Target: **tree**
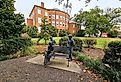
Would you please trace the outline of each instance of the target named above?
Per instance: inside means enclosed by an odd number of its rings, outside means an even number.
[[[69,0],[55,0],[56,3],[57,1],[59,5],[63,3],[61,2],[67,1],[67,5],[69,2]],[[91,2],[93,0],[85,0],[85,2],[86,4]],[[77,0],[80,1],[82,0]],[[96,0],[98,1],[100,0]],[[118,0],[120,1],[121,1],[121,0]]]
[[[25,20],[23,14],[15,14],[14,11],[15,11],[14,4],[15,1],[13,0],[0,0],[0,55],[8,55],[16,53],[19,50],[21,50],[25,48],[25,46],[29,46],[30,45],[26,42],[29,41],[27,42],[31,43],[30,40],[26,39],[28,40],[24,40],[25,39],[21,37],[22,32],[22,28],[23,29],[25,25],[24,22]]]
[[[105,15],[105,17],[107,17],[111,24],[112,23],[114,25],[115,25],[120,22],[121,22],[121,17],[120,19],[121,15],[121,8],[120,7],[118,8],[108,8],[104,11]]]
[[[93,8],[95,9],[90,9],[90,11],[81,11],[79,15],[76,16],[75,21],[79,22],[78,21],[78,19],[80,23],[84,25],[83,26],[87,27],[85,29],[85,33],[89,35],[89,36],[93,35],[94,36],[98,36],[96,35],[100,33],[100,38],[103,32],[105,32],[109,31],[109,29],[110,29],[112,25],[107,17],[104,15],[103,15],[102,11],[104,10],[102,10],[97,7]]]
[[[42,32],[38,35],[40,35],[38,41],[37,42],[38,44],[40,40],[43,39],[45,40],[45,44],[47,44],[47,40],[49,40],[49,37],[52,36],[57,36],[57,29],[53,26],[48,24],[47,18],[45,16],[42,20],[41,28],[42,26],[41,31]]]
[[[24,27],[22,32],[25,33],[27,32],[28,33],[30,37],[34,38],[38,38],[37,37],[38,30],[36,26],[31,27],[27,26],[25,27]]]
[[[61,37],[66,36],[70,33],[66,30],[60,30],[59,35]]]

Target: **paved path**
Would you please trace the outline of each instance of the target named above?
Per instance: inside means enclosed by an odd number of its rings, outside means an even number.
[[[57,56],[56,55],[55,59],[52,59],[51,57],[51,59],[48,66],[51,67],[52,67],[65,70],[78,73],[81,73],[82,70],[80,68],[76,63],[76,62],[73,61],[69,62],[69,67],[67,67],[67,64],[68,62],[66,58],[62,56],[61,57]],[[43,65],[44,57],[43,55],[40,55],[36,57],[28,60],[26,61],[28,62],[36,64]]]
[[[77,72],[75,72],[65,71],[65,70],[54,68],[52,64],[53,62],[54,66],[57,64],[54,64],[56,60],[53,60],[53,61],[50,66],[46,68],[42,65],[40,65],[42,63],[40,61],[43,61],[39,59],[41,56],[35,57],[30,57],[32,56],[29,57],[24,57],[17,59],[8,60],[4,61],[0,61],[0,82],[103,82],[100,80],[95,80],[95,77],[92,77],[92,74],[87,74],[82,71],[79,75]],[[33,58],[39,61],[38,65],[36,61],[32,63],[26,62],[29,60],[33,60]],[[67,67],[66,66],[65,62],[64,64],[63,62],[64,65],[65,64],[65,66],[63,65],[64,66],[62,67]],[[60,65],[62,66],[62,64],[62,62]],[[40,62],[40,63],[39,65],[39,63]],[[76,66],[75,67],[76,69]]]
[[[80,82],[79,79],[79,75],[76,73],[74,73],[66,71],[53,68],[49,67],[45,68],[44,66],[30,63],[29,63],[25,61],[31,58],[29,57],[24,57],[22,58],[16,59],[4,61],[0,61],[0,82]]]

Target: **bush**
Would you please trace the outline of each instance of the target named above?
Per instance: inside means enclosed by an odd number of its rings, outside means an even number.
[[[82,49],[82,45],[83,43],[81,39],[77,38],[73,38],[74,42],[75,42],[74,51],[81,51]]]
[[[17,58],[30,55],[36,55],[37,53],[37,52],[34,47],[35,46],[30,46],[32,47],[27,47],[25,50],[19,51],[17,53],[9,55],[0,55],[0,61],[11,59]]]
[[[73,50],[76,51],[81,51],[82,49],[82,40],[78,38],[73,38],[73,39],[75,43]],[[59,45],[62,46],[67,46],[68,37],[64,37],[59,40]]]
[[[119,41],[113,41],[108,44],[108,48],[104,50],[105,52],[104,59],[103,57],[103,62],[108,64],[112,67],[118,69],[116,70],[120,70],[121,68],[121,42]]]
[[[81,52],[75,52],[73,53],[76,57],[77,55],[77,59],[85,64],[89,69],[94,71],[96,73],[101,74],[102,77],[107,80],[110,80],[110,82],[120,82],[121,81],[120,76],[121,76],[120,72],[113,69],[105,66],[102,62],[98,60],[94,60],[91,58],[85,55],[80,53]]]
[[[60,30],[59,34],[59,38],[60,37],[66,36],[70,33],[66,30]]]
[[[96,39],[84,39],[83,42],[86,47],[90,48],[94,48],[94,45],[98,44],[97,43]]]
[[[29,36],[33,38],[37,38],[38,36],[37,37],[38,30],[36,26],[32,27],[29,27],[27,26],[23,28],[22,32],[24,33],[28,33]]]
[[[114,30],[109,32],[108,33],[108,37],[114,38],[118,36],[118,31]]]
[[[76,34],[77,37],[84,37],[85,35],[85,31],[83,30],[79,30]]]
[[[21,50],[19,51],[24,50],[26,50],[24,49],[28,46],[31,46],[32,44],[31,39],[25,39],[21,37],[18,38],[6,39],[1,40],[0,49],[0,55],[7,55],[14,54],[18,51]]]

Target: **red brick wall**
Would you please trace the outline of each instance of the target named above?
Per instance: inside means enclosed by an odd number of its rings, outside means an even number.
[[[27,17],[27,25],[29,26],[33,26],[33,19],[28,19]]]
[[[76,23],[69,23],[69,27],[68,30],[70,33],[74,33],[78,31],[79,29],[79,28]]]
[[[30,18],[33,19],[33,25],[37,26],[37,27],[41,25],[38,23],[38,17],[41,18],[43,18],[45,16],[45,12],[49,13],[48,14],[47,19],[48,17],[48,21],[51,25],[53,20],[54,22],[55,20],[55,26],[59,29],[68,29],[68,21],[70,21],[65,19],[69,18],[69,15],[66,13],[62,11],[53,9],[48,9],[44,8],[44,3],[41,3],[41,6],[39,6],[35,5],[30,15]],[[49,15],[55,15],[55,19],[53,19],[51,18],[53,17],[49,18]],[[39,9],[43,12],[40,14],[38,14],[38,9]],[[60,22],[63,22],[64,26],[60,25]],[[56,15],[58,15],[59,17],[59,19],[56,19]],[[56,22],[58,22],[59,23],[57,27]],[[60,16],[61,16],[65,18],[61,18],[60,20]]]
[[[27,25],[29,26],[32,25],[38,27],[40,27],[41,23],[38,23],[38,18],[42,18],[41,19],[45,16],[45,12],[49,13],[48,14],[47,19],[48,19],[48,23],[52,25],[52,21],[56,24],[54,26],[58,29],[63,29],[61,30],[65,29],[68,30],[69,26],[68,28],[69,17],[70,16],[66,13],[62,11],[55,9],[48,9],[44,8],[44,3],[41,3],[41,6],[39,6],[35,5],[31,12],[30,17],[30,19],[33,19],[33,24],[31,23],[30,25],[28,21]],[[38,9],[42,10],[41,11],[41,14],[38,14]],[[55,17],[53,20],[52,15],[54,15]],[[56,16],[59,15],[58,16],[58,20]],[[60,18],[61,15],[62,18]],[[50,14],[50,18],[49,16]],[[58,26],[57,24],[58,22]],[[63,24],[60,24],[61,23]]]

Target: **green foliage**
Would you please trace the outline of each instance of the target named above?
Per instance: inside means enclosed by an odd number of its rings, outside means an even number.
[[[29,36],[33,38],[37,38],[38,36],[37,37],[38,30],[36,26],[32,27],[29,27],[27,26],[23,28],[22,32],[24,33],[28,33]]]
[[[75,17],[75,21],[77,21],[78,23],[78,21],[86,27],[85,29],[85,33],[88,34],[89,38],[91,36],[96,36],[97,37],[100,32],[100,36],[99,34],[100,38],[103,32],[107,32],[111,29],[113,25],[109,18],[109,14],[104,12],[105,11],[97,7],[93,8],[95,9],[90,9],[90,11],[81,11],[80,14]]]
[[[32,42],[31,44],[31,39],[24,39],[20,37],[21,38],[17,38],[7,39],[1,40],[0,49],[0,54],[3,55],[15,54],[16,52],[20,50],[21,51],[22,50],[26,50],[24,49],[28,46],[31,46]]]
[[[73,50],[76,51],[81,51],[82,49],[82,40],[78,38],[73,38],[73,39],[75,43]],[[59,41],[59,45],[62,46],[67,46],[68,38],[69,37],[62,37]]]
[[[22,31],[22,29],[25,27],[24,20],[25,22],[23,14],[15,14],[14,11],[15,11],[14,4],[14,0],[0,0],[0,55],[4,56],[7,55],[15,54],[16,52],[20,50],[24,50],[25,48],[26,47],[31,45],[31,40],[29,39],[25,39],[21,37]]]
[[[84,65],[86,65],[89,69],[94,71],[96,73],[101,74],[101,76],[105,79],[110,80],[110,82],[120,82],[121,81],[120,76],[121,76],[120,71],[117,71],[113,69],[106,66],[105,67],[105,63],[104,65],[101,61],[97,60],[94,60],[91,58],[85,55],[80,53],[81,52],[75,52],[74,54],[77,58],[78,60],[84,63]]]
[[[17,53],[9,55],[0,55],[0,61],[11,59],[17,58],[30,55],[36,55],[37,53],[37,52],[34,47],[35,46],[30,46],[32,47],[27,47],[25,50],[19,51]]]
[[[114,38],[118,36],[118,31],[114,30],[108,32],[108,37]]]
[[[59,38],[60,37],[66,36],[70,33],[66,30],[60,30],[59,34]]]
[[[45,40],[45,44],[47,44],[47,39],[48,41],[50,36],[51,36],[55,37],[53,36],[57,36],[57,30],[54,26],[50,25],[48,25],[48,22],[46,17],[45,16],[42,20],[42,24],[41,27],[42,27],[40,35],[39,33],[39,38],[37,42],[38,44],[40,40],[43,39]]]
[[[85,35],[85,31],[83,30],[79,30],[76,34],[77,37],[84,37]]]
[[[59,39],[59,45],[62,46],[67,46],[68,37],[61,37],[63,38]]]
[[[74,37],[73,39],[75,43],[74,47],[74,51],[81,51],[82,49],[82,45],[83,43],[81,39],[77,38]]]
[[[90,48],[94,48],[94,44],[95,46],[97,44],[97,40],[95,39],[84,39],[83,42],[86,47]]]
[[[111,67],[116,68],[116,69],[121,71],[120,68],[121,70],[121,42],[119,41],[113,41],[108,44],[108,49],[103,50],[105,51],[104,59],[103,57],[103,62],[109,64]]]

